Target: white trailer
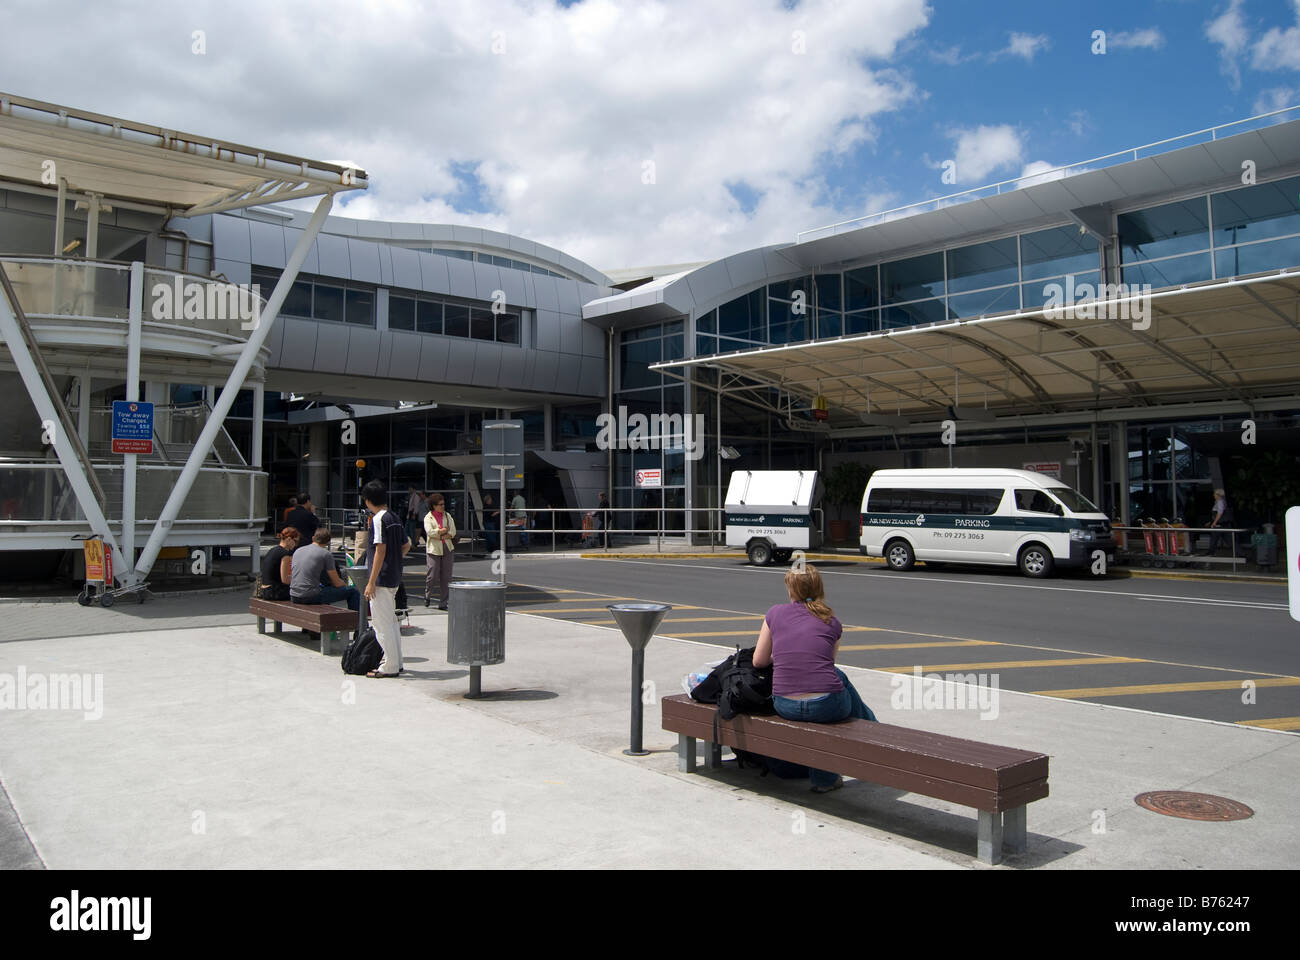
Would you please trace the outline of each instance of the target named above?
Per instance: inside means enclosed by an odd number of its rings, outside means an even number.
[[[816,470],[785,471],[751,471],[737,470],[732,473],[725,502],[726,546],[744,548],[752,565],[762,566],[774,562],[788,563],[795,549],[806,550],[820,546],[822,539],[819,507],[823,490]]]

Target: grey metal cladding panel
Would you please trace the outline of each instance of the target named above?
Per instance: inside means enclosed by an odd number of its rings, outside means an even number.
[[[251,221],[241,217],[223,216],[213,216],[213,231],[214,257],[248,262],[251,252],[249,225]]]
[[[424,336],[418,338],[421,342],[418,349],[419,365],[416,379],[423,383],[441,383],[453,378],[448,376],[450,352],[448,346],[450,341],[434,336]]]
[[[533,347],[537,350],[554,352],[560,350],[562,318],[560,314],[553,310],[537,309],[536,314],[536,341]]]
[[[1221,179],[1227,173],[1211,153],[1203,149],[1196,150],[1183,150],[1153,158],[1154,162],[1165,175],[1179,183],[1208,183]]]
[[[274,321],[264,343],[270,351],[269,366],[276,367],[283,366],[281,359],[285,334],[286,321],[282,318]]]
[[[404,223],[394,222],[389,225],[391,229],[391,238],[397,240],[423,240],[424,236],[423,225],[416,223]]]
[[[446,373],[444,379],[449,382],[471,384],[474,373],[475,354],[477,345],[474,341],[457,338],[445,338],[441,341],[445,346],[447,361]]]
[[[434,293],[443,294],[449,294],[452,288],[449,273],[451,266],[458,263],[464,266],[469,267],[467,262],[432,254],[416,253],[419,264],[422,279],[419,283],[415,284],[415,288]]]
[[[349,278],[351,269],[348,246],[348,241],[344,238],[322,234],[317,237],[316,245],[319,256],[319,266],[316,272],[323,276],[338,278]]]
[[[389,371],[392,363],[394,344],[393,337],[384,332],[380,334],[378,359],[376,365],[376,375],[382,378],[390,376]]]
[[[559,323],[560,333],[560,352],[567,354],[582,355],[582,330],[583,322],[579,316],[565,314],[561,314]]]
[[[222,259],[218,259],[213,262],[213,270],[225,275],[228,281],[234,283],[251,283],[251,267],[247,261],[234,261]],[[260,292],[264,298],[269,297],[271,290],[264,290]]]
[[[746,289],[751,288],[763,282],[766,276],[764,259],[761,250],[751,250],[727,258],[723,263],[727,270],[732,289]]]
[[[386,286],[393,286],[393,271],[391,253],[393,248],[382,244],[377,246],[379,259],[380,275],[380,283]]]
[[[475,281],[475,292],[471,296],[481,300],[488,301],[494,299],[495,292],[502,289],[501,269],[492,265],[475,262],[472,264]]]
[[[508,242],[508,248],[523,255],[532,257],[539,258],[538,245],[533,241],[520,237],[510,235]]]
[[[317,323],[317,342],[313,369],[320,372],[345,373],[348,365],[349,329],[342,324],[330,323]]]
[[[477,299],[477,288],[475,280],[475,263],[454,258],[444,258],[448,272],[449,284],[447,292],[453,296],[470,299]]]
[[[726,268],[720,261],[705,266],[689,274],[684,278],[696,303],[710,303],[725,296],[731,289],[731,280]]]
[[[554,278],[536,273],[533,277],[537,310],[559,311],[559,299],[557,289],[558,281]]]
[[[419,379],[422,354],[422,342],[428,338],[413,333],[391,332],[386,337],[391,352],[387,365],[387,375],[389,379],[412,380]]]
[[[602,358],[604,357],[607,343],[607,337],[605,331],[591,323],[583,322],[581,326],[582,346],[582,352],[584,356]]]
[[[582,357],[576,355],[558,354],[557,358],[558,362],[556,380],[553,390],[562,393],[580,393],[582,368]]]
[[[348,374],[372,377],[377,375],[380,346],[383,334],[376,330],[353,327],[349,329],[348,348],[346,359],[346,370]]]
[[[319,240],[319,235],[317,239],[309,248],[300,269],[300,273],[313,274],[318,274],[320,261],[318,248]],[[304,234],[303,229],[286,226],[282,228],[284,245],[286,256],[294,249]]]
[[[285,241],[285,231],[283,226],[255,221],[248,221],[250,237],[250,263],[282,269],[286,266],[287,260]]]
[[[347,242],[349,254],[350,270],[349,277],[357,281],[379,284],[381,280],[379,265],[379,246],[374,243],[350,238]]]
[[[506,304],[512,306],[527,306],[529,298],[524,282],[532,275],[522,273],[518,271],[504,268],[500,272],[501,288],[505,294]]]
[[[292,318],[283,318],[276,323],[284,325],[283,344],[281,352],[282,366],[294,369],[313,370],[317,343],[317,328],[321,325],[314,321]]]
[[[499,386],[500,363],[500,354],[503,347],[494,343],[478,342],[476,345],[473,378],[471,382],[476,386],[495,388]]]
[[[498,375],[498,385],[504,389],[516,389],[524,383],[525,361],[526,350],[518,347],[503,346],[499,347],[500,367]]]
[[[580,388],[578,392],[587,395],[601,396],[605,393],[607,386],[607,380],[605,366],[600,358],[583,357],[581,367]]]
[[[329,215],[321,231],[333,235],[354,236],[358,234],[360,223],[354,218]]]
[[[421,258],[419,254],[412,250],[395,247],[390,249],[392,268],[392,277],[391,286],[413,290],[420,290],[425,289],[421,268]]]
[[[582,303],[584,298],[580,296],[578,285],[575,281],[567,280],[557,280],[555,283],[558,301],[558,310],[563,313],[576,315],[580,315]]]
[[[529,388],[538,391],[554,391],[560,362],[560,355],[552,352],[535,352],[536,363],[533,372]]]
[[[451,225],[451,237],[453,241],[474,244],[484,245],[486,242],[484,239],[484,232],[482,228],[476,228],[458,225]]]

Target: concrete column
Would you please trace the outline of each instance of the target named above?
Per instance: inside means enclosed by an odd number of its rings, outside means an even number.
[[[308,433],[308,455],[305,462],[307,476],[305,489],[310,493],[318,508],[325,506],[329,503],[327,491],[328,475],[328,437],[329,423],[311,423]]]

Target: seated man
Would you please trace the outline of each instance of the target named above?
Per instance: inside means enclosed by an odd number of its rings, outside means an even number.
[[[327,604],[345,600],[349,609],[358,611],[360,603],[360,593],[354,586],[346,585],[337,572],[333,555],[329,549],[330,535],[328,528],[322,527],[316,530],[309,545],[300,548],[293,554],[291,575],[290,598],[294,603],[307,604]]]

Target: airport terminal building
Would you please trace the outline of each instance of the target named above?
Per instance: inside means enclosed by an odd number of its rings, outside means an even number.
[[[479,471],[483,421],[505,417],[524,421],[526,503],[556,509],[556,526],[574,526],[606,491],[622,528],[712,539],[724,475],[732,469],[1025,465],[1061,476],[1116,518],[1208,516],[1213,488],[1238,485],[1238,523],[1268,516],[1269,469],[1294,472],[1300,396],[1300,123],[1290,111],[831,227],[676,272],[600,269],[530,239],[464,226],[369,221],[329,215],[334,195],[367,186],[363,172],[0,93],[1,396],[7,412],[0,435],[0,563],[7,575],[44,568],[34,552],[56,557],[89,531],[109,531],[126,573],[142,577],[167,549],[255,542],[299,489],[332,514],[353,509],[359,479],[444,493],[463,528],[480,522],[484,483]],[[617,412],[701,417],[702,437],[662,436],[646,450],[598,443],[598,416]],[[260,321],[182,310],[190,291],[245,289],[258,287]],[[151,451],[125,454],[112,438],[114,403],[154,403]],[[297,199],[318,201],[314,212],[279,205]]]

